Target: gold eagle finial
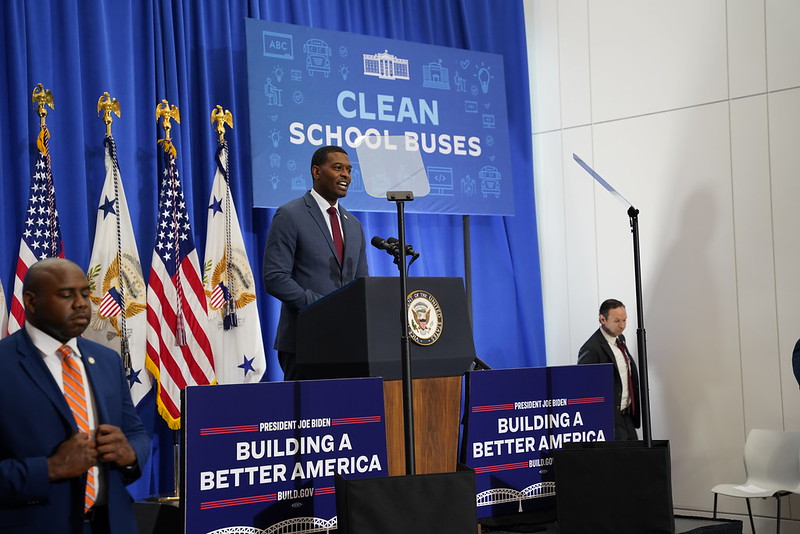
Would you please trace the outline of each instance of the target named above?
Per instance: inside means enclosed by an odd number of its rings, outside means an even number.
[[[37,113],[40,117],[42,127],[45,127],[45,120],[47,113],[46,105],[53,109],[54,109],[54,101],[52,92],[48,89],[45,89],[42,83],[38,83],[32,93],[32,102],[36,105]]]
[[[162,125],[165,131],[165,138],[158,141],[159,143],[163,143],[163,148],[165,152],[170,152],[174,158],[176,155],[176,150],[171,141],[170,131],[171,129],[171,120],[173,119],[180,125],[180,115],[178,107],[174,105],[171,106],[166,99],[162,99],[161,103],[158,104],[156,108],[156,122],[162,117]]]
[[[223,110],[222,105],[217,105],[211,114],[211,122],[213,125],[216,121],[216,127],[215,129],[219,137],[218,140],[221,145],[223,143],[225,131],[224,125],[227,124],[229,128],[233,129],[233,118],[232,113],[228,110]]]
[[[104,92],[99,98],[97,104],[97,108],[98,116],[102,111],[102,117],[103,121],[106,125],[106,135],[111,137],[111,125],[113,121],[112,112],[116,114],[119,118],[121,113],[119,101],[115,98],[111,98],[108,92]]]
[[[175,120],[180,125],[180,115],[178,107],[174,105],[171,106],[166,99],[162,99],[161,103],[158,104],[156,108],[156,120],[163,117],[162,124],[165,131],[165,140],[170,141],[171,120]]]

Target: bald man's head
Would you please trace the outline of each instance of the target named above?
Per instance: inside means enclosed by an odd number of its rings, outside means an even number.
[[[23,281],[23,299],[26,320],[36,327],[63,343],[82,334],[89,323],[91,312],[90,291],[88,279],[82,269],[72,261],[61,258],[48,258],[32,265],[28,270]]]

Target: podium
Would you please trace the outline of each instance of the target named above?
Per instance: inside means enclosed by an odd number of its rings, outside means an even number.
[[[400,280],[395,277],[362,277],[300,311],[298,318],[296,362],[298,375],[303,380],[360,377],[383,377],[387,440],[388,472],[392,476],[405,474],[403,428],[400,303],[398,299]],[[414,394],[414,416],[416,472],[420,474],[454,472],[456,468],[461,394],[461,376],[476,358],[463,281],[455,277],[409,277],[407,287],[410,296],[422,291],[433,297],[441,310],[441,331],[436,341],[426,345],[411,344],[410,352]]]

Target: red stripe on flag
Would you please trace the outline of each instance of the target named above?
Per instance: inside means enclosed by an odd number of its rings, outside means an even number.
[[[168,345],[161,334],[161,329],[165,327],[174,332],[177,322],[177,318],[168,301],[168,297],[164,292],[164,287],[156,269],[151,269],[149,283],[158,301],[158,306],[149,306],[147,319],[150,326],[157,334],[159,342],[158,352],[162,369],[166,369],[170,377],[181,390],[186,387],[187,383],[172,351],[172,347],[178,348],[173,341]],[[173,403],[179,405],[180,401],[176,398]]]
[[[103,298],[99,307],[98,312],[101,317],[110,317],[118,315],[122,310],[122,309],[117,302],[109,292],[106,292]]]

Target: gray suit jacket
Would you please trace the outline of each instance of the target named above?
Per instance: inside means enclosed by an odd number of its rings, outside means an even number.
[[[331,236],[324,217],[311,193],[307,192],[304,196],[287,203],[278,209],[268,232],[264,260],[264,281],[267,292],[282,302],[281,312],[274,347],[278,351],[294,353],[296,346],[296,331],[297,311],[358,277],[367,276],[366,243],[362,227],[359,221],[339,204],[339,210],[344,242],[344,255],[342,265],[338,262]]]

